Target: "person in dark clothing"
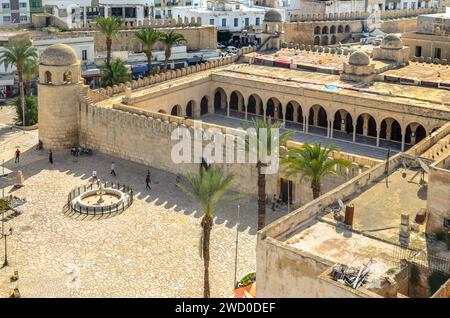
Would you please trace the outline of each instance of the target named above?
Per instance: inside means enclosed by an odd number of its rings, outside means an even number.
[[[150,183],[151,183],[150,172],[151,171],[148,171],[146,177],[145,181],[146,185],[146,189],[147,189],[151,190]]]
[[[111,165],[111,170],[110,174],[114,175],[115,177],[116,175],[115,168],[115,164],[113,161]]]
[[[274,194],[272,198],[271,205],[272,212],[273,211],[275,211],[276,203],[276,194]]]
[[[49,161],[52,165],[53,163],[53,154],[51,148],[49,151]]]
[[[21,153],[19,149],[17,149],[15,153],[15,163],[18,163],[20,159],[20,155]]]

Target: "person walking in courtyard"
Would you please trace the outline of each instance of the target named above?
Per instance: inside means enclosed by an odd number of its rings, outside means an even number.
[[[150,172],[149,170],[148,170],[145,181],[146,185],[146,189],[147,189],[151,190],[150,183],[151,183]]]
[[[49,151],[49,160],[50,164],[53,164],[53,154],[51,148]]]
[[[97,172],[98,171],[94,170],[92,172],[92,182],[93,182],[98,180],[97,176]]]
[[[15,153],[15,163],[19,163],[20,157],[21,152],[20,151],[18,147]]]
[[[272,212],[273,211],[275,211],[275,207],[277,199],[276,201],[276,194],[274,194],[272,198],[271,205]]]
[[[115,167],[115,163],[113,161],[111,165],[111,170],[110,174],[114,175],[116,177]]]

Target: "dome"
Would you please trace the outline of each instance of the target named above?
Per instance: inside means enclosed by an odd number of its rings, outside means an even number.
[[[399,36],[398,36],[394,34],[387,34],[389,35],[385,36],[381,43],[380,47],[384,49],[399,49],[403,48],[403,43]]]
[[[282,22],[282,16],[277,10],[273,9],[270,9],[265,13],[263,21],[264,20],[266,22]]]
[[[63,44],[55,44],[46,48],[40,57],[40,64],[51,66],[66,66],[78,63],[78,59],[74,50],[70,46]]]
[[[350,55],[348,63],[351,65],[358,66],[366,66],[370,64],[370,59],[368,55],[362,51],[355,51]]]

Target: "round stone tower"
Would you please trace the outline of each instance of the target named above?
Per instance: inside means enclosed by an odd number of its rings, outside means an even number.
[[[81,75],[80,62],[77,57],[74,50],[69,46],[62,44],[56,44],[48,47],[40,56],[39,71],[38,96],[39,114],[39,139],[43,142],[43,146],[47,149],[58,149],[71,147],[78,143],[78,114],[79,94],[81,86]]]

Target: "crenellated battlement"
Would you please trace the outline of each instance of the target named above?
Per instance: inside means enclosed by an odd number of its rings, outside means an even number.
[[[239,48],[237,54],[231,57],[225,57],[218,60],[210,61],[203,63],[161,73],[145,77],[146,78],[131,81],[117,85],[107,87],[94,90],[89,90],[88,95],[91,99],[97,102],[107,99],[115,95],[124,93],[127,87],[135,90],[156,84],[188,75],[207,70],[231,64],[237,61],[240,56],[256,51],[256,47],[252,46]]]
[[[151,20],[147,19],[143,20],[133,19],[128,19],[124,21],[124,29],[130,29],[146,27],[157,28],[165,28],[182,27],[180,28],[189,27],[198,27],[202,26],[202,21],[200,17],[188,19],[186,16],[183,20],[183,18],[174,19],[176,18],[156,19]],[[96,21],[88,21],[80,27],[74,27],[70,30],[92,30],[96,28]]]
[[[334,21],[357,20],[364,20],[368,19],[372,14],[367,12],[362,12],[357,11],[357,12],[334,13],[324,14],[290,14],[290,22],[306,22],[329,21]],[[399,10],[389,10],[378,12],[379,16],[382,20],[389,19],[405,18],[410,17],[414,17],[422,14],[426,14],[442,12],[441,8],[433,7],[431,8],[405,9]]]

